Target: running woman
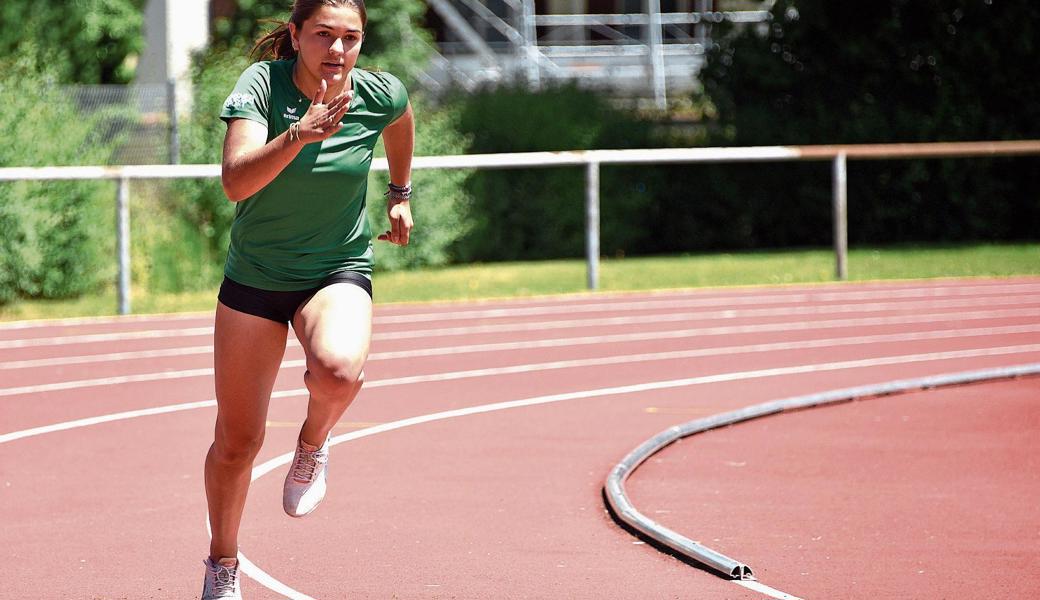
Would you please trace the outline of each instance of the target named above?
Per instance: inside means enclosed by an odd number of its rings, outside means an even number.
[[[289,21],[259,40],[254,50],[262,60],[245,69],[219,116],[227,123],[222,162],[222,184],[229,199],[236,204],[230,247],[215,317],[214,352],[217,411],[214,441],[205,460],[205,483],[212,534],[202,599],[241,598],[237,539],[254,461],[262,444],[271,392],[283,357],[291,324],[307,358],[304,382],[310,393],[307,412],[283,489],[283,509],[297,518],[312,512],[325,495],[330,431],[360,390],[371,337],[373,250],[366,212],[367,179],[376,141],[382,135],[390,169],[387,210],[391,228],[377,238],[401,246],[407,245],[413,224],[409,205],[414,133],[413,115],[404,85],[393,75],[356,68],[367,21],[364,0],[295,0]]]

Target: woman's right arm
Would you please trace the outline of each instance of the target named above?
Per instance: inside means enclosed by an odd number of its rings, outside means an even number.
[[[342,126],[340,122],[349,105],[353,92],[342,93],[327,105],[323,104],[325,88],[324,80],[311,105],[299,122],[298,135],[290,137],[290,131],[284,132],[267,143],[267,125],[244,118],[232,119],[229,123],[224,142],[222,160],[222,184],[227,197],[233,202],[239,202],[248,198],[270,183],[296,156],[305,144],[324,140],[338,131]]]
[[[222,161],[222,182],[224,190],[229,200],[237,202],[247,199],[272,181],[295,157],[305,143],[297,139],[290,141],[288,130],[267,143],[267,127],[255,121],[239,118],[230,121],[224,142]]]

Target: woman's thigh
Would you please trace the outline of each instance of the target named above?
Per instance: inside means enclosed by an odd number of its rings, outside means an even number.
[[[348,283],[335,283],[319,290],[297,310],[293,323],[294,329],[307,357],[308,369],[314,368],[339,369],[346,368],[359,374],[368,356],[371,338],[372,300],[368,293],[359,286]]]
[[[218,303],[215,317],[214,352],[215,382],[218,407],[217,427],[218,433],[248,437],[263,437],[270,396],[285,351],[288,326],[271,320],[240,312]]]

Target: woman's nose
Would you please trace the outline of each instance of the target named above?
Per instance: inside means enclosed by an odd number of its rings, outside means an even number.
[[[336,38],[330,47],[329,52],[333,54],[342,54],[344,51],[344,44],[342,38]]]

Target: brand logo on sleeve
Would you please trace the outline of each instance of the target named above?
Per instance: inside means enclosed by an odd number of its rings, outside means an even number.
[[[227,99],[225,103],[225,107],[231,109],[240,109],[249,104],[254,103],[254,98],[250,94],[238,93],[232,93]]]

